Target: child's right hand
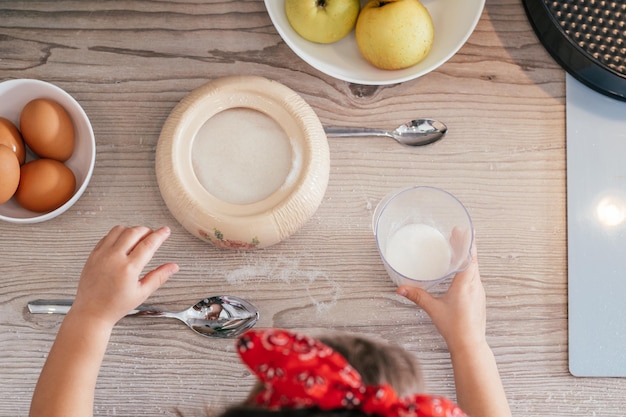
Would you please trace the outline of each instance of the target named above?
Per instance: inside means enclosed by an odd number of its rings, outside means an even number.
[[[432,296],[425,289],[401,286],[397,290],[398,294],[403,295],[423,309],[430,317],[439,332],[445,340],[450,351],[475,346],[485,341],[486,325],[486,305],[485,294],[479,272],[475,241],[472,247],[471,262],[466,270],[455,275],[446,293],[439,297]]]
[[[155,231],[141,226],[129,228],[116,226],[97,244],[88,258],[81,275],[75,300],[72,307],[72,312],[102,320],[111,327],[129,312],[145,301],[150,295],[178,271],[178,266],[173,263],[164,264],[140,277],[143,269],[170,234],[169,228],[163,227]]]

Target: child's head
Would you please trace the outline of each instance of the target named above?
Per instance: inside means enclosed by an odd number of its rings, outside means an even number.
[[[468,417],[457,405],[445,398],[421,393],[422,379],[416,361],[408,352],[396,346],[375,342],[364,337],[347,335],[325,336],[319,340],[278,329],[269,329],[261,331],[250,331],[240,337],[237,343],[238,352],[242,360],[260,380],[244,404],[227,409],[220,417],[366,417],[370,416],[387,417],[432,417],[445,415],[452,417]]]
[[[380,385],[386,383],[395,389],[396,393],[401,397],[423,391],[423,380],[421,370],[415,357],[404,349],[397,345],[373,340],[364,336],[341,333],[335,333],[319,337],[317,339],[344,357],[347,361],[360,375],[365,385]],[[262,389],[263,385],[259,380],[250,392],[249,398],[254,397]]]
[[[321,337],[318,339],[343,356],[360,375],[365,385],[376,385],[389,384],[396,392],[398,396],[402,397],[424,391],[422,373],[416,358],[410,353],[398,345],[376,341],[362,336],[346,334],[334,334]]]

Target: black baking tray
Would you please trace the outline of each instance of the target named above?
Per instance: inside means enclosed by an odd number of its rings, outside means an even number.
[[[582,83],[603,94],[626,102],[626,1],[588,0],[522,0],[529,20],[540,41],[553,58],[571,75]]]

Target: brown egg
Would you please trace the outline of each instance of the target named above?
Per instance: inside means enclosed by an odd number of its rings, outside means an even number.
[[[0,144],[0,205],[10,200],[17,190],[20,178],[20,165],[17,157],[13,150],[6,146]]]
[[[26,104],[21,113],[20,118],[20,128],[23,138],[26,143],[39,157],[54,159],[60,161],[65,161],[70,158],[74,150],[75,138],[74,126],[70,117],[67,112],[61,105],[54,101],[47,99],[35,99]]]
[[[39,159],[27,163],[22,166],[20,179],[15,198],[22,207],[35,212],[48,212],[60,207],[68,201],[74,195],[76,184],[76,180],[72,171],[61,162],[51,159]]]
[[[25,148],[22,136],[14,124],[6,118],[0,117],[0,144],[8,147],[16,154],[20,165],[22,165],[25,161]]]

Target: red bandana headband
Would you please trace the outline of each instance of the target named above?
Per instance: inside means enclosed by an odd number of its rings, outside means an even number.
[[[383,417],[468,417],[459,407],[445,398],[421,394],[400,399],[388,384],[377,386],[364,386],[360,375],[347,361],[343,356],[318,340],[279,329],[270,329],[259,331],[248,331],[237,341],[237,349],[242,360],[257,376],[263,384],[263,390],[251,400],[256,404],[272,410],[284,408],[304,408],[315,407],[322,410],[328,410],[344,408],[361,410],[366,414],[371,414]]]

